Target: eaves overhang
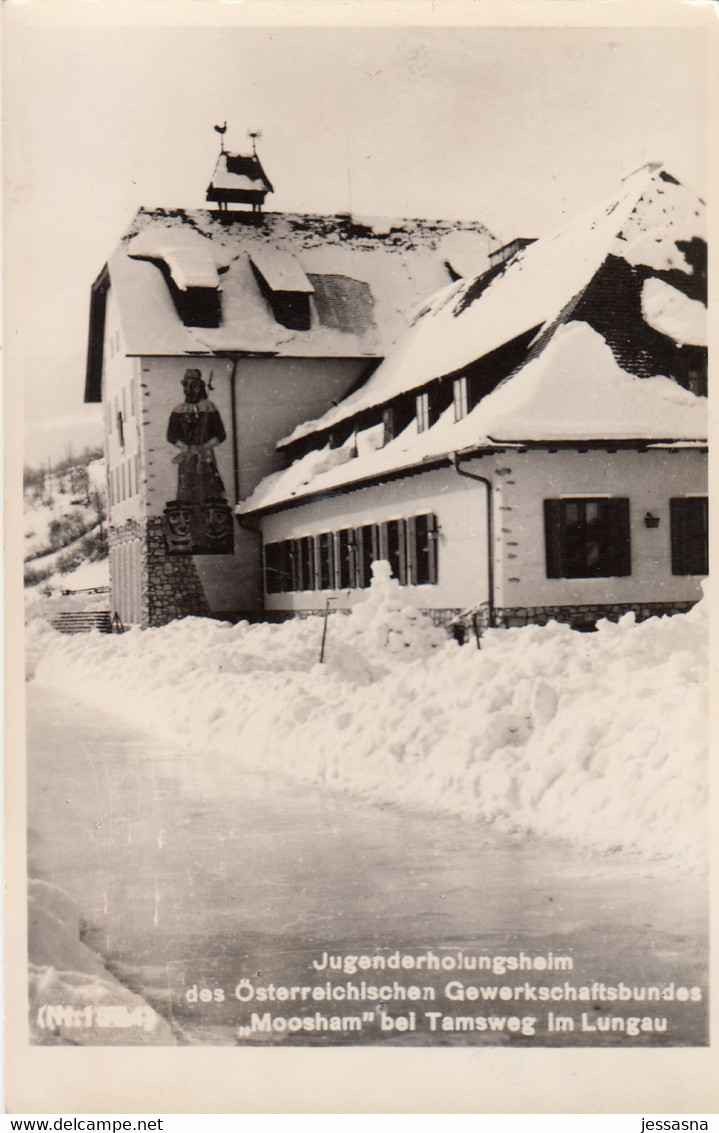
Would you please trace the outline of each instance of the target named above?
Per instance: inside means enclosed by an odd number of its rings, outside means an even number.
[[[439,454],[387,471],[380,471],[331,487],[321,488],[267,504],[249,508],[240,503],[235,509],[236,516],[264,516],[299,507],[323,499],[331,499],[381,483],[391,482],[440,468],[452,466],[458,458],[465,460],[511,451],[520,453],[543,450],[548,452],[569,451],[583,452],[594,451],[614,452],[624,450],[646,453],[653,451],[692,451],[705,454],[709,451],[706,439],[700,438],[693,441],[678,441],[673,438],[630,438],[550,440],[501,440],[489,437],[486,442]]]
[[[89,403],[99,403],[102,399],[102,375],[107,294],[110,287],[110,277],[107,263],[92,285],[91,290],[89,324],[84,402]]]

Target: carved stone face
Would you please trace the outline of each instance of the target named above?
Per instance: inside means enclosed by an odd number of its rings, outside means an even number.
[[[172,503],[165,506],[165,530],[168,548],[171,553],[190,553],[192,545],[191,525],[192,513],[192,508],[180,504]]]
[[[206,518],[206,531],[209,538],[218,540],[226,538],[230,532],[232,521],[230,512],[226,505],[215,505],[211,503],[206,506],[205,516]]]

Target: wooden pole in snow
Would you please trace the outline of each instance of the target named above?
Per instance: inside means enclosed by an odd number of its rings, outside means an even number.
[[[330,602],[337,599],[334,597],[328,597],[326,601],[326,606],[324,614],[323,631],[321,645],[321,649],[319,661],[320,664],[324,663],[324,657],[327,632],[328,618],[330,607]]]

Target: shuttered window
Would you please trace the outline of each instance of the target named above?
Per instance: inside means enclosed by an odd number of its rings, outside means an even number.
[[[335,536],[336,550],[335,556],[337,585],[340,589],[356,587],[356,539],[354,529],[349,528],[340,530]]]
[[[379,529],[377,524],[370,524],[357,529],[357,578],[356,583],[359,588],[368,588],[372,578],[371,564],[381,558],[379,539]]]
[[[316,537],[317,573],[318,589],[323,590],[329,590],[334,588],[335,583],[334,560],[334,539],[332,533],[322,533]]]
[[[438,531],[436,518],[432,513],[411,517],[407,521],[408,581],[414,585],[436,584],[438,579],[437,546]]]
[[[301,591],[315,589],[316,584],[315,577],[315,549],[313,536],[306,536],[295,541],[295,552],[294,589]]]
[[[283,541],[265,545],[265,584],[267,593],[278,593],[291,591],[293,587],[292,567],[293,557],[293,541]]]
[[[614,577],[631,575],[629,503],[628,498],[568,498],[564,499],[549,499],[544,501],[546,559],[546,574],[550,578]]]
[[[690,498],[671,498],[670,504],[671,546],[672,571],[673,575],[699,575],[704,576],[708,574],[708,501],[706,497],[692,497]]]
[[[380,530],[380,558],[389,562],[393,577],[399,580],[400,584],[405,585],[407,581],[406,524],[404,519],[396,519],[382,523]]]

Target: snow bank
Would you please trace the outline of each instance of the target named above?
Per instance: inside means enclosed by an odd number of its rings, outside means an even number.
[[[74,903],[64,891],[45,881],[31,879],[29,883],[28,923],[30,1023],[33,1041],[43,1045],[62,1043],[77,1045],[126,1045],[130,1033],[133,1044],[174,1045],[175,1041],[171,1028],[141,997],[125,988],[104,966],[94,952],[81,942],[79,912]]]
[[[601,622],[597,634],[579,634],[560,624],[487,632],[480,650],[451,642],[416,609],[404,605],[401,591],[384,566],[374,579],[367,602],[329,620],[325,665],[318,664],[323,622],[316,618],[276,625],[222,624],[192,617],[156,630],[133,630],[121,636],[63,637],[44,627],[30,627],[31,657],[40,655],[34,679],[97,703],[114,705],[124,718],[155,729],[208,759],[207,775],[219,757],[240,761],[244,767],[329,786],[375,801],[560,837],[602,851],[629,850],[689,867],[702,858],[705,824],[706,616],[702,603],[689,614],[635,624],[631,614],[616,624]]]

